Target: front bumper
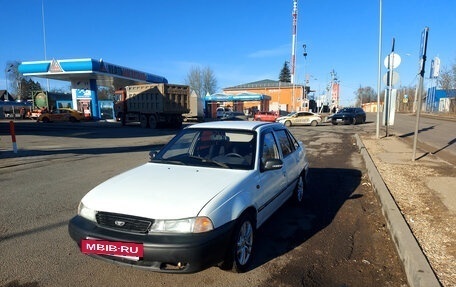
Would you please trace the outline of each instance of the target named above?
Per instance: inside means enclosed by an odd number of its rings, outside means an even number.
[[[334,123],[351,124],[353,122],[353,118],[345,116],[341,117],[333,117],[332,116],[331,121]]]
[[[144,253],[143,257],[136,261],[127,258],[103,255],[90,254],[90,256],[115,263],[141,268],[148,269],[152,271],[172,273],[193,273],[215,265],[221,262],[225,257],[227,250],[231,245],[232,231],[234,226],[234,222],[228,223],[212,231],[198,234],[161,234],[157,235],[137,234],[129,233],[100,227],[95,223],[79,216],[76,216],[69,221],[68,230],[71,237],[80,247],[82,239],[94,238],[109,241],[139,243],[143,244],[144,249]]]

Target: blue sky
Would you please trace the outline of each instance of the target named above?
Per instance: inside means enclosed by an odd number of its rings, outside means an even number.
[[[61,0],[0,0],[2,15],[10,19],[0,27],[0,33],[3,43],[0,47],[0,90],[5,88],[5,69],[7,61],[36,61],[45,59],[44,41],[47,59],[92,58],[166,77],[172,83],[183,84],[191,66],[209,67],[214,71],[219,89],[245,83],[267,79],[277,80],[284,62],[291,58],[293,0],[229,0],[224,1],[194,0],[157,1],[153,0],[81,0],[77,1]],[[322,92],[330,79],[332,69],[337,73],[341,86],[341,103],[347,106],[355,101],[354,91],[361,86],[370,86],[377,90],[379,19],[379,0],[298,0],[298,15],[296,63],[296,83],[304,83],[305,75],[309,75],[311,88]],[[425,77],[429,77],[430,61],[436,56],[440,57],[442,67],[449,67],[456,63],[456,42],[453,37],[456,30],[456,2],[452,0],[383,0],[382,51],[381,60],[391,51],[392,38],[395,37],[395,52],[403,58],[397,70],[401,79],[399,85],[410,86],[417,84],[418,63],[421,33],[426,26],[430,28]],[[51,85],[68,87],[69,83],[56,82]],[[44,7],[45,38],[43,31],[42,3]],[[303,43],[307,48],[307,58],[303,58]],[[382,74],[387,71],[382,63]]]

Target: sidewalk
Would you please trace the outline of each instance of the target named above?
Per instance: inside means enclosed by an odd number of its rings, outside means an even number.
[[[436,156],[417,149],[415,161],[412,161],[413,150],[411,144],[397,137],[392,137],[376,139],[374,135],[356,135],[358,145],[365,160],[371,182],[382,204],[383,212],[400,257],[403,262],[410,287],[421,286],[456,286],[456,217],[456,166]]]

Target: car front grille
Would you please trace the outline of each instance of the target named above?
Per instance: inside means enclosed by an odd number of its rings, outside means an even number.
[[[145,218],[126,215],[113,213],[103,212],[98,212],[96,216],[97,222],[100,226],[123,231],[137,233],[146,234],[153,223],[152,219]]]

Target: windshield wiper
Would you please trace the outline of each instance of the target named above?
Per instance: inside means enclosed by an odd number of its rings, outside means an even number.
[[[231,167],[224,163],[220,162],[205,158],[199,156],[189,155],[187,156],[190,158],[197,159],[204,163],[210,163],[215,164],[221,167],[230,169]]]
[[[185,165],[185,163],[181,161],[173,160],[157,159],[152,159],[151,162],[162,163],[170,164],[181,165]]]

